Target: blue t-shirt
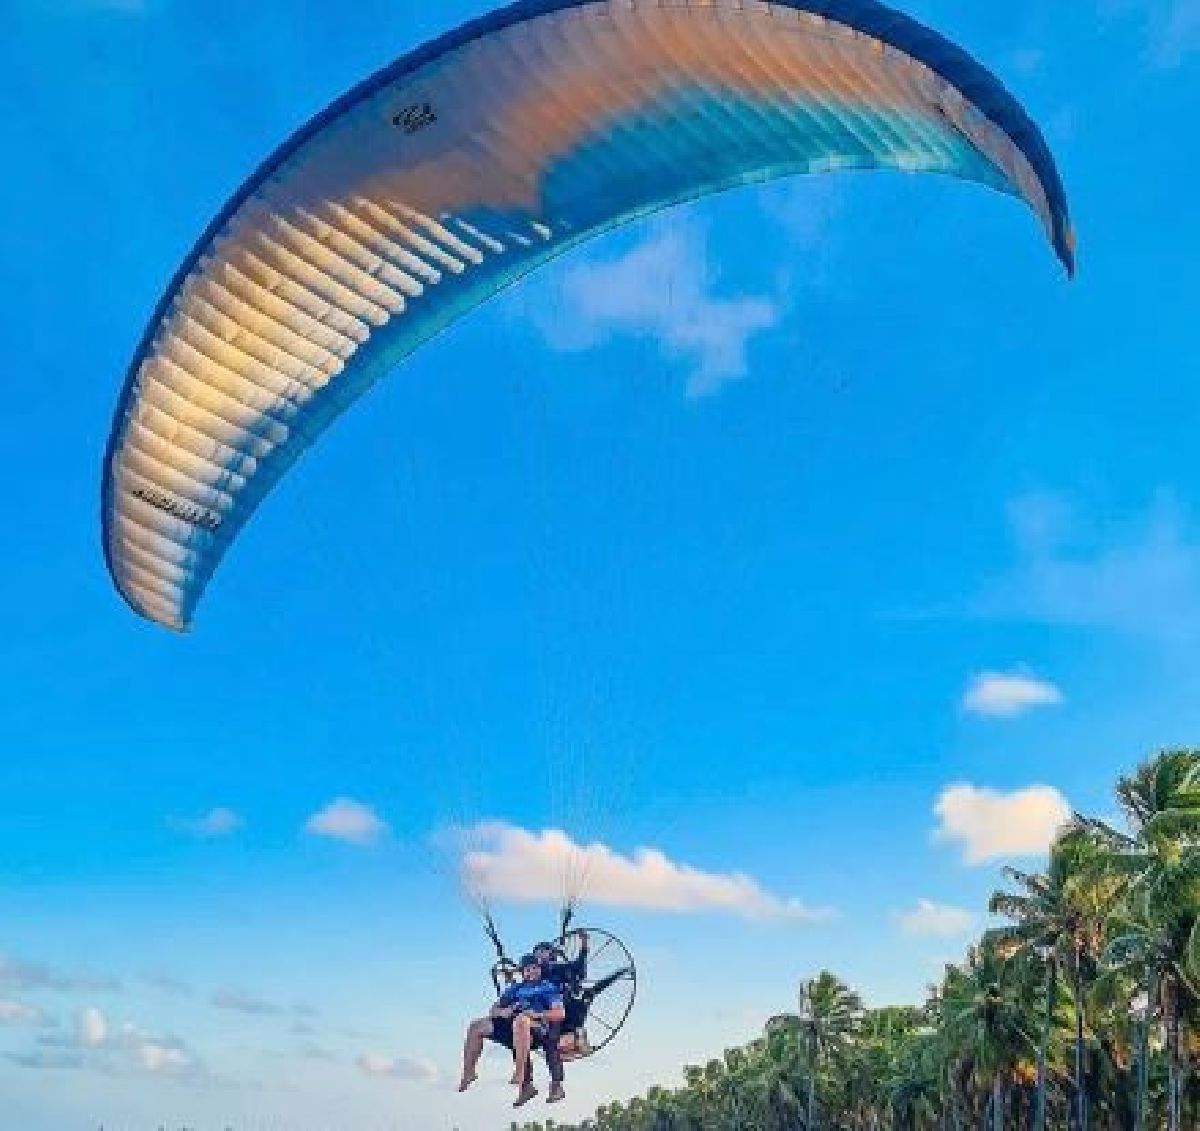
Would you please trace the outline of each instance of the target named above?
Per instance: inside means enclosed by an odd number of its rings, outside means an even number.
[[[549,981],[543,980],[535,983],[521,982],[507,988],[502,994],[499,1000],[500,1005],[506,1007],[513,1006],[518,1013],[531,1011],[540,1013],[563,1007],[563,996],[560,988]]]

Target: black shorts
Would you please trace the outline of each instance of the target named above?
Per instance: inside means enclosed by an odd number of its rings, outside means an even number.
[[[562,1025],[563,1031],[570,1032],[583,1028],[587,1021],[588,1006],[581,998],[568,996],[565,1001],[565,1017]]]
[[[488,1039],[512,1050],[514,1043],[512,1018],[492,1018],[492,1031]]]
[[[514,1046],[513,1020],[509,1018],[492,1018],[492,1032],[488,1039],[512,1050]],[[544,1022],[539,1022],[532,1026],[532,1047],[544,1047],[545,1043],[552,1035],[557,1038],[556,1026],[551,1026]]]

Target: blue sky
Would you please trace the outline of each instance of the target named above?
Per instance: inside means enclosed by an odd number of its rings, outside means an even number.
[[[10,471],[0,605],[0,1085],[8,1118],[28,1131],[104,1126],[488,1128],[508,1123],[500,1060],[466,1101],[450,1091],[462,1021],[485,1004],[486,946],[430,841],[448,823],[505,822],[487,850],[536,864],[543,829],[609,846],[596,870],[641,905],[588,909],[630,940],[643,966],[640,1009],[610,1056],[572,1071],[570,1114],[671,1078],[681,1064],[747,1038],[814,970],[831,965],[878,1001],[910,1000],[965,943],[1004,860],[1035,850],[1063,803],[1105,813],[1111,779],[1157,745],[1194,741],[1200,720],[1200,544],[1194,258],[1200,248],[1192,112],[1200,94],[1200,7],[1192,0],[910,5],[997,70],[1043,124],[1063,170],[1081,240],[1079,282],[1066,285],[1028,214],[1011,201],[950,182],[885,176],[782,183],[705,201],[591,244],[480,311],[422,351],[351,413],[264,507],[211,589],[191,635],[180,639],[135,620],[109,589],[97,533],[99,461],[124,367],[162,286],[220,202],[283,136],[362,75],[487,4],[258,5],[12,0],[0,15],[0,137],[9,156],[0,291],[11,335],[1,438]],[[512,943],[547,932],[548,908],[500,906]]]

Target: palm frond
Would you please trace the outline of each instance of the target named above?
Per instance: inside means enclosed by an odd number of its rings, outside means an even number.
[[[1184,961],[1184,968],[1194,985],[1200,984],[1200,918],[1197,918],[1192,927],[1187,944]]]

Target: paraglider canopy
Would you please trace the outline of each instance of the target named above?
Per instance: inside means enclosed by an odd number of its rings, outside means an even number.
[[[584,239],[656,209],[729,187],[791,174],[879,168],[954,175],[1014,195],[1031,207],[1068,272],[1074,269],[1074,245],[1063,187],[1041,132],[995,77],[947,39],[874,0],[726,0],[668,4],[658,0],[520,0],[412,52],[342,96],[271,155],[213,220],[166,289],[131,363],[104,460],[102,508],[104,552],[115,586],[136,612],[176,630],[185,628],[218,564],[268,491],[341,412],[406,355],[497,291]]]

